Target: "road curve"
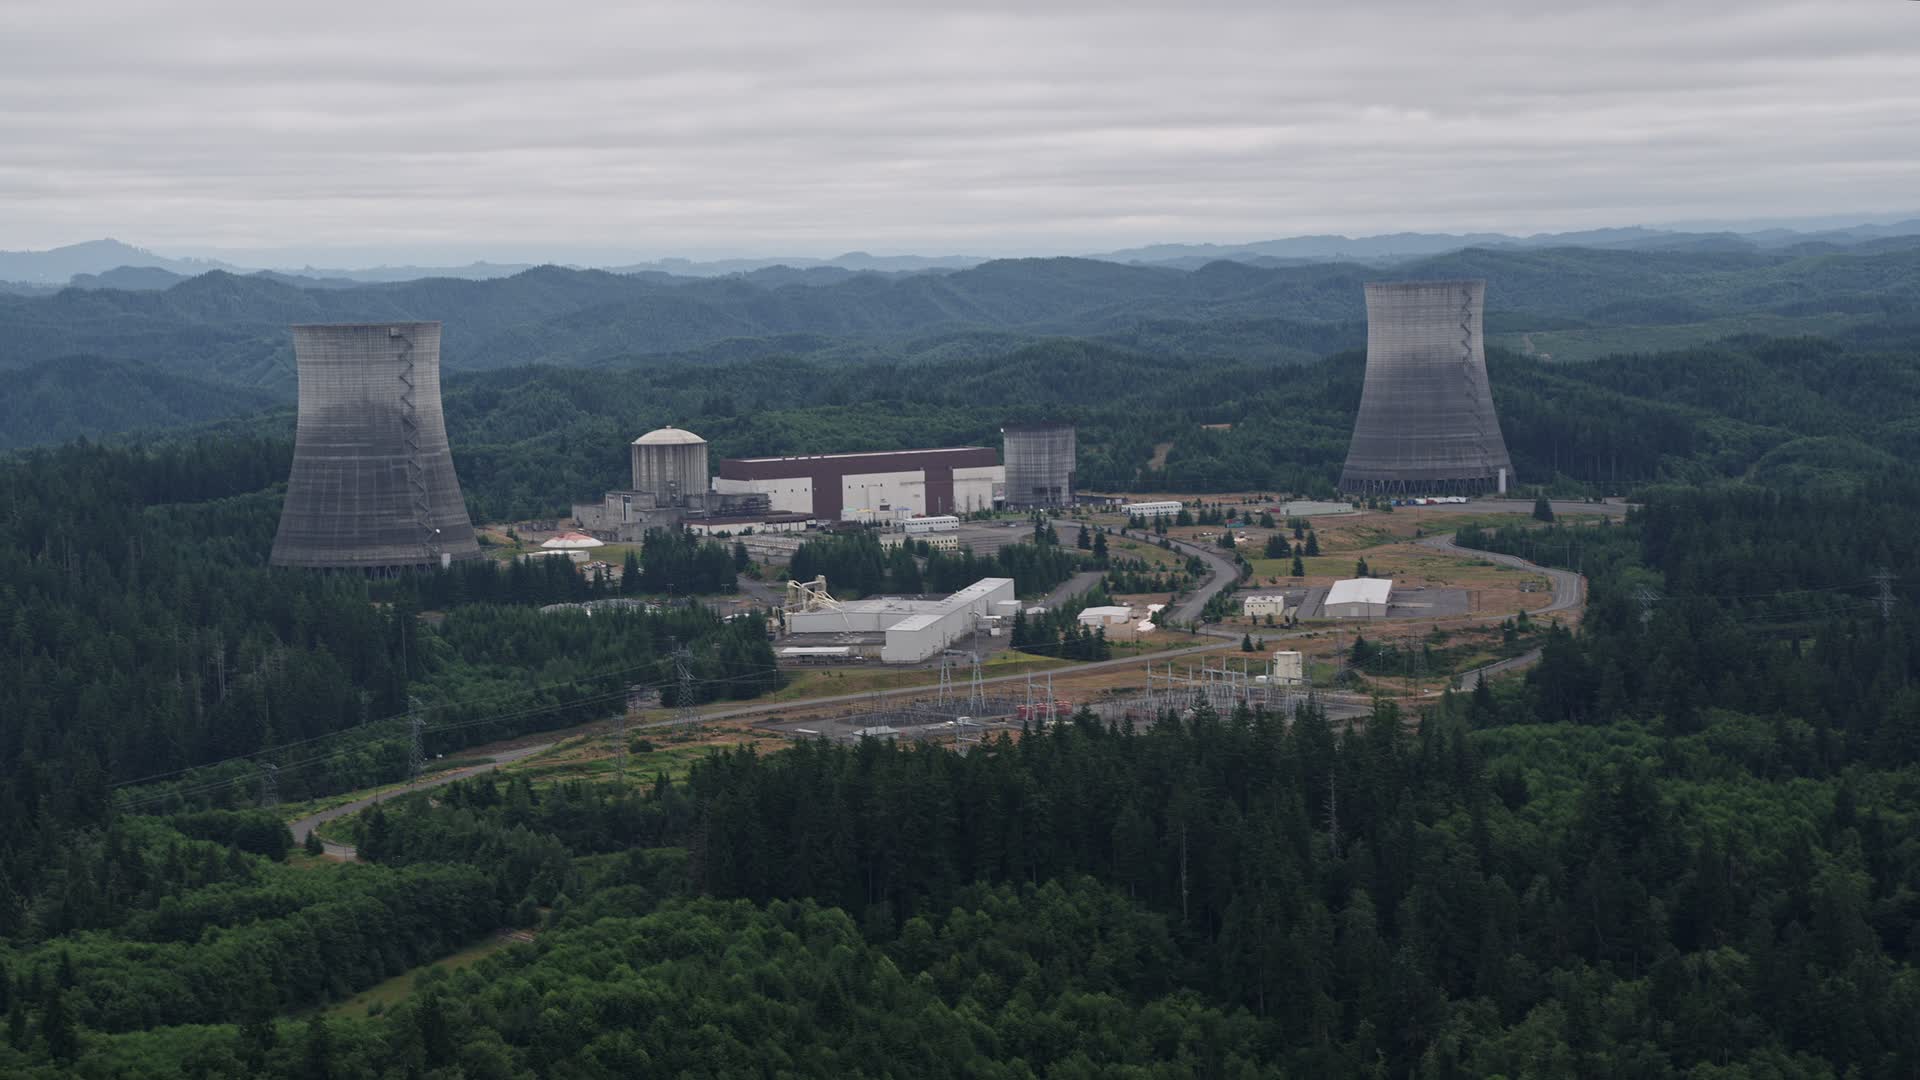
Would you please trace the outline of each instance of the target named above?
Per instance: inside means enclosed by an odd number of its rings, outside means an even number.
[[[1422,546],[1452,555],[1481,558],[1497,564],[1539,573],[1548,577],[1552,584],[1552,599],[1548,605],[1528,613],[1535,616],[1578,610],[1584,603],[1585,581],[1583,576],[1567,570],[1542,566],[1516,556],[1459,547],[1451,535],[1439,535],[1416,541]],[[1462,674],[1456,679],[1456,689],[1471,692],[1481,679],[1529,667],[1540,659],[1541,651],[1536,648],[1520,655],[1476,668]]]
[[[1207,603],[1215,596],[1237,580],[1239,573],[1238,563],[1218,549],[1179,540],[1171,540],[1172,549],[1201,558],[1208,566],[1210,573],[1208,579],[1185,598],[1174,605],[1172,611],[1162,615],[1183,623],[1197,622]]]
[[[392,788],[289,822],[295,844],[304,844],[308,836],[321,824],[365,809],[382,800],[442,785],[488,772],[507,764],[534,755],[555,745],[555,740],[507,749],[493,754],[487,763],[437,773],[405,786]],[[338,859],[350,861],[358,858],[354,846],[322,839],[325,854]]]
[[[1530,612],[1530,615],[1548,615],[1579,609],[1584,601],[1584,577],[1572,571],[1542,566],[1513,555],[1483,551],[1457,546],[1452,535],[1439,535],[1418,540],[1419,545],[1451,555],[1482,559],[1497,564],[1534,572],[1547,576],[1552,583],[1553,599],[1547,606]]]

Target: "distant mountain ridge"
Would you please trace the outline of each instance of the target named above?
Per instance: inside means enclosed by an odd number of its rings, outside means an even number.
[[[1566,247],[1645,251],[1889,250],[1920,241],[1920,215],[1891,221],[1811,229],[1773,227],[1739,230],[1667,229],[1637,226],[1521,236],[1491,232],[1457,234],[1410,232],[1355,237],[1333,234],[1308,235],[1236,244],[1159,244],[1077,256],[1092,260],[1194,269],[1222,259],[1262,266],[1335,261],[1383,264],[1447,254],[1474,248],[1540,249]],[[448,266],[405,265],[352,268],[285,267],[248,268],[217,259],[167,257],[110,238],[41,251],[0,251],[0,292],[31,295],[65,283],[87,288],[154,287],[116,283],[110,274],[123,269],[157,269],[188,277],[218,269],[239,274],[263,273],[307,287],[349,287],[353,284],[396,283],[434,278],[480,281],[511,277],[535,268],[535,263],[478,261]],[[783,257],[713,259],[664,258],[603,266],[609,273],[708,278],[780,270],[785,278],[815,285],[851,274],[899,275],[952,273],[1000,260],[975,255],[874,255],[856,250],[829,258]]]

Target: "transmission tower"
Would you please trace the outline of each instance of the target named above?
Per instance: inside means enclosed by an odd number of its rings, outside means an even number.
[[[409,696],[409,731],[410,735],[409,756],[409,781],[417,780],[424,768],[425,761],[423,740],[425,719],[422,713],[422,703],[418,697]]]
[[[690,728],[698,724],[698,714],[694,702],[695,686],[691,650],[683,646],[676,649],[673,655],[677,688],[676,696],[677,720],[681,728]]]
[[[951,669],[952,655],[951,651],[942,651],[939,682],[936,699],[938,703],[945,704],[952,699],[952,676]]]
[[[1882,567],[1873,575],[1873,579],[1878,585],[1876,604],[1883,622],[1891,619],[1895,598],[1893,588],[1894,576],[1887,568]]]
[[[977,652],[969,652],[971,668],[969,703],[969,710],[977,715],[983,709],[985,701],[983,677],[981,661]]]
[[[623,708],[614,717],[613,733],[616,746],[616,781],[624,787],[625,774],[628,752],[628,741],[626,735],[628,718],[634,706],[631,690]]]
[[[1635,599],[1641,606],[1641,613],[1640,617],[1643,628],[1650,625],[1653,615],[1654,604],[1659,600],[1658,594],[1649,587],[1642,585],[1635,589],[1633,595]]]
[[[278,781],[278,767],[270,762],[260,762],[260,807],[270,809],[277,806],[279,802]]]

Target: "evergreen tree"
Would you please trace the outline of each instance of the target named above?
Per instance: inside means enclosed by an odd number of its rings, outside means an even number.
[[[1321,553],[1321,549],[1318,541],[1316,532],[1309,530],[1307,534],[1305,553],[1309,557],[1318,557]]]
[[[1554,521],[1554,512],[1546,493],[1542,493],[1536,498],[1531,516],[1536,520],[1550,523]]]

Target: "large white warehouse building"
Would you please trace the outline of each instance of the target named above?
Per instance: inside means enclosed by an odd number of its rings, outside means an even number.
[[[788,614],[787,629],[792,634],[845,634],[885,632],[880,660],[890,663],[913,663],[928,659],[977,628],[979,617],[997,612],[1002,602],[1015,600],[1014,584],[1011,578],[985,578],[940,600],[924,601],[887,598],[847,602],[831,608]]]
[[[822,521],[890,520],[898,517],[961,514],[994,507],[996,497],[1004,497],[1005,471],[994,450],[975,446],[904,451],[722,460],[713,490],[722,494],[765,494],[776,512],[803,513]]]
[[[1337,580],[1325,596],[1322,611],[1325,616],[1339,618],[1372,617],[1385,617],[1389,606],[1392,583],[1390,579],[1375,578]]]

